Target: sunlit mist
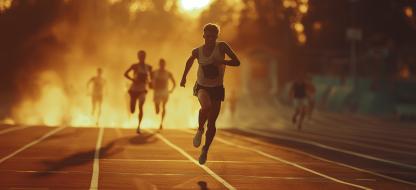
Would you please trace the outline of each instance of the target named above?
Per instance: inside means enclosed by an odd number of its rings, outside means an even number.
[[[295,12],[294,16],[290,19],[292,22],[291,26],[295,33],[296,33],[299,45],[300,44],[305,44],[307,41],[307,37],[304,30],[304,25],[302,22],[302,20],[307,13],[308,13],[309,7],[309,0],[283,0],[282,3],[283,7],[287,9],[291,9]]]
[[[0,13],[10,8],[13,2],[13,0],[0,0]]]
[[[165,122],[165,127],[196,127],[199,104],[197,100],[192,94],[192,89],[196,76],[196,65],[191,71],[188,77],[186,88],[179,87],[180,78],[183,71],[185,62],[192,50],[203,42],[201,35],[201,25],[194,19],[181,19],[188,16],[186,12],[176,18],[177,12],[173,12],[168,15],[161,15],[152,1],[144,0],[136,0],[121,4],[125,1],[109,0],[99,6],[93,3],[85,2],[70,1],[66,3],[81,7],[70,14],[81,15],[83,19],[76,22],[71,22],[72,15],[65,15],[35,36],[49,36],[65,46],[65,51],[59,52],[52,50],[39,48],[46,57],[41,64],[46,66],[31,71],[30,89],[26,88],[26,83],[21,84],[20,101],[14,106],[10,120],[18,124],[58,126],[56,125],[66,125],[78,127],[98,126],[132,128],[137,126],[138,110],[133,114],[129,114],[129,100],[128,91],[130,83],[123,75],[124,71],[132,64],[137,62],[136,52],[142,49],[147,52],[146,62],[152,66],[154,70],[158,68],[159,59],[164,58],[167,63],[166,68],[172,72],[177,84],[176,88],[169,98]],[[102,113],[99,119],[92,115],[91,93],[87,87],[87,81],[94,76],[97,68],[103,68],[103,77],[106,81],[103,98]],[[153,100],[153,92],[150,90],[146,97],[142,126],[146,128],[159,127],[160,115],[156,115]],[[185,10],[202,10],[208,6],[211,1],[181,1],[180,6]],[[143,11],[152,12],[144,20]],[[145,22],[158,17],[158,22]],[[223,28],[233,32],[233,27]],[[232,80],[226,80],[230,83],[237,82]],[[229,34],[225,39],[233,38]],[[99,13],[107,15],[98,17]],[[231,79],[236,77],[229,75]]]

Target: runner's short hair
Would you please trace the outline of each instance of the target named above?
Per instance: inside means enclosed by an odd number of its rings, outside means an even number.
[[[220,30],[218,25],[216,24],[211,23],[207,23],[204,27],[204,29],[203,27],[204,32],[211,31],[217,33],[215,34],[219,34]]]
[[[146,52],[143,50],[139,50],[137,53],[137,55],[142,54],[146,55]]]

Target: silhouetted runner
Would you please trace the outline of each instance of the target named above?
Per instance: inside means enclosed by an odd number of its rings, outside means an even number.
[[[92,108],[91,115],[96,117],[96,125],[98,125],[101,114],[102,108],[103,95],[104,91],[105,81],[102,77],[102,69],[98,67],[97,71],[97,75],[91,78],[87,83],[87,88],[89,92],[91,92],[91,102]],[[92,85],[92,91],[89,90],[91,85]]]
[[[160,105],[162,104],[161,122],[160,123],[159,129],[163,129],[163,122],[165,117],[166,111],[166,105],[168,101],[169,95],[169,94],[173,92],[174,88],[176,87],[176,83],[171,73],[165,69],[166,63],[164,59],[160,59],[159,64],[159,69],[153,72],[153,80],[154,98],[155,108],[156,114],[159,114],[160,110]],[[169,84],[169,80],[171,81],[173,85],[171,89],[169,90],[168,88]]]
[[[201,143],[201,139],[204,132],[204,125],[208,120],[205,144],[202,148],[201,154],[199,158],[199,163],[204,164],[207,159],[207,155],[208,151],[216,132],[216,121],[221,107],[221,103],[224,99],[225,91],[223,84],[224,73],[226,65],[231,66],[240,66],[240,61],[227,43],[223,42],[217,42],[219,31],[219,27],[214,24],[205,24],[203,31],[203,36],[205,43],[200,47],[193,49],[191,56],[187,60],[180,86],[185,87],[186,77],[196,58],[198,62],[197,80],[194,86],[194,95],[198,97],[201,108],[199,111],[199,126],[194,138],[193,143],[194,147],[199,147]],[[225,60],[225,54],[232,59],[230,60]]]
[[[297,125],[298,130],[301,130],[304,117],[307,112],[308,100],[308,90],[307,92],[308,85],[302,77],[298,77],[293,83],[290,90],[290,95],[289,95],[293,101],[295,111],[292,117],[292,120],[293,124]]]
[[[228,100],[230,113],[231,117],[231,119],[235,119],[235,116],[237,108],[237,104],[238,100],[237,95],[235,90],[232,90]]]
[[[315,86],[311,80],[310,77],[306,83],[307,85],[307,94],[308,100],[307,113],[308,119],[312,119],[312,114],[315,108],[315,98],[316,90]]]
[[[138,99],[139,113],[138,120],[138,126],[136,131],[139,135],[141,133],[140,130],[141,124],[143,117],[143,105],[144,105],[147,92],[147,84],[151,88],[152,72],[152,67],[145,63],[146,51],[140,50],[137,54],[138,60],[139,62],[131,65],[124,74],[126,78],[132,81],[132,84],[129,90],[130,100],[130,109],[131,113],[135,112],[136,103]],[[133,72],[133,76],[129,76],[131,72]]]

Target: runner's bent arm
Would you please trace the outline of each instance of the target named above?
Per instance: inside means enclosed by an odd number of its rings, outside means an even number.
[[[176,83],[174,78],[172,74],[173,73],[169,73],[169,77],[173,85],[171,90],[170,91],[170,92],[174,92],[173,91],[176,86]]]
[[[87,89],[89,89],[90,84],[93,82],[94,78],[93,76],[87,83]]]
[[[152,68],[150,65],[148,69],[150,81],[149,79],[150,82],[149,83],[149,88],[152,89],[153,87],[153,81],[152,83],[153,79],[153,73]]]
[[[239,66],[240,64],[240,62],[238,58],[234,52],[228,44],[224,42],[222,42],[221,45],[222,49],[226,55],[227,54],[230,58],[232,60],[224,60],[224,61],[223,65],[224,64],[228,66]]]
[[[152,71],[153,76],[152,77],[151,82],[152,86],[155,86],[156,81],[155,80],[156,76],[155,78],[156,74],[157,71]]]
[[[290,100],[293,100],[294,98],[294,89],[293,84],[292,84],[289,91],[289,96]]]
[[[132,77],[131,78],[129,74],[131,70],[132,71],[133,70],[133,66],[130,66],[129,69],[128,69],[125,71],[124,76],[128,79],[132,81],[134,81],[134,79]]]
[[[199,49],[194,49],[192,52],[191,56],[188,59],[186,63],[185,68],[181,81],[180,86],[185,87],[186,79],[186,77],[193,64],[194,61],[197,57],[198,53],[197,50]]]

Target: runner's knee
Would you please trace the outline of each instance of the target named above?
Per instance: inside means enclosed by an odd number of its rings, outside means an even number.
[[[201,106],[201,107],[200,111],[205,114],[208,114],[210,112],[211,108],[211,106]]]
[[[208,110],[211,108],[211,102],[209,94],[205,90],[201,89],[200,91],[199,89],[198,95],[198,99],[201,106],[201,109]]]
[[[208,119],[207,127],[210,131],[210,129],[216,130],[216,126],[215,121],[209,120]]]

